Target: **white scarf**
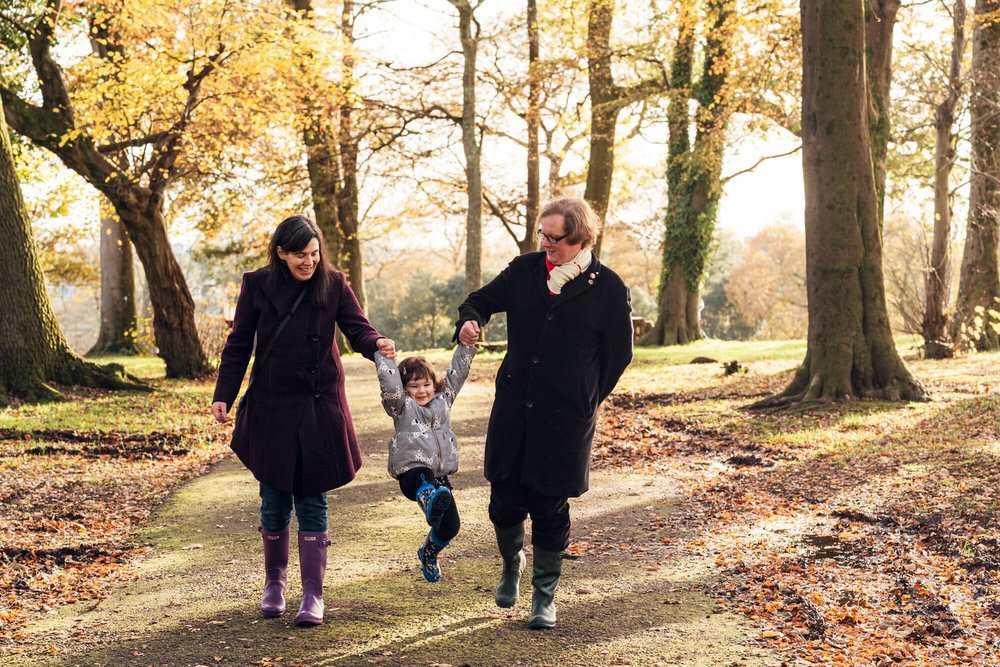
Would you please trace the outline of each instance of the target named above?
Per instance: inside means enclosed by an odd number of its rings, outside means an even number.
[[[548,288],[551,293],[556,295],[560,294],[564,285],[574,278],[580,275],[590,266],[593,257],[592,252],[588,249],[584,248],[571,260],[561,265],[555,267],[550,271],[547,281]]]

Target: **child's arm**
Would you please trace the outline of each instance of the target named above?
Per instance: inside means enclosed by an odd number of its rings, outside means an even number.
[[[374,353],[376,370],[380,385],[382,406],[390,416],[397,416],[402,413],[405,402],[406,395],[402,385],[398,369],[395,364],[377,351]]]
[[[476,346],[465,346],[459,342],[453,355],[451,364],[445,375],[445,392],[450,404],[452,403],[466,381],[470,371],[473,358],[476,352]]]

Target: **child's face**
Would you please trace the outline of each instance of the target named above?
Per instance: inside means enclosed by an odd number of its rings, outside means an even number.
[[[425,406],[434,398],[435,394],[434,384],[427,378],[413,378],[408,381],[404,388],[409,397],[420,406]]]

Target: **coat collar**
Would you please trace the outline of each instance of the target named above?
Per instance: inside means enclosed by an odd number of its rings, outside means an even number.
[[[546,280],[547,271],[544,251],[540,255],[536,270],[536,282],[546,298],[550,308],[555,308],[566,303],[594,286],[600,278],[601,264],[595,254],[590,265],[584,273],[571,280],[564,285],[560,295],[550,295]]]
[[[301,290],[303,285],[284,272],[279,270],[276,280],[272,280],[269,270],[263,270],[261,274],[261,289],[275,307],[278,315],[282,317],[290,311]]]

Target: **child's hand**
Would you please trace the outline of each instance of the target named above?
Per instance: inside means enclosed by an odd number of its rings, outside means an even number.
[[[396,358],[396,352],[394,340],[387,338],[381,338],[375,341],[379,352],[388,359],[393,360]]]
[[[466,346],[471,346],[475,344],[479,337],[480,333],[480,325],[474,320],[468,320],[463,325],[459,334],[459,341]]]

